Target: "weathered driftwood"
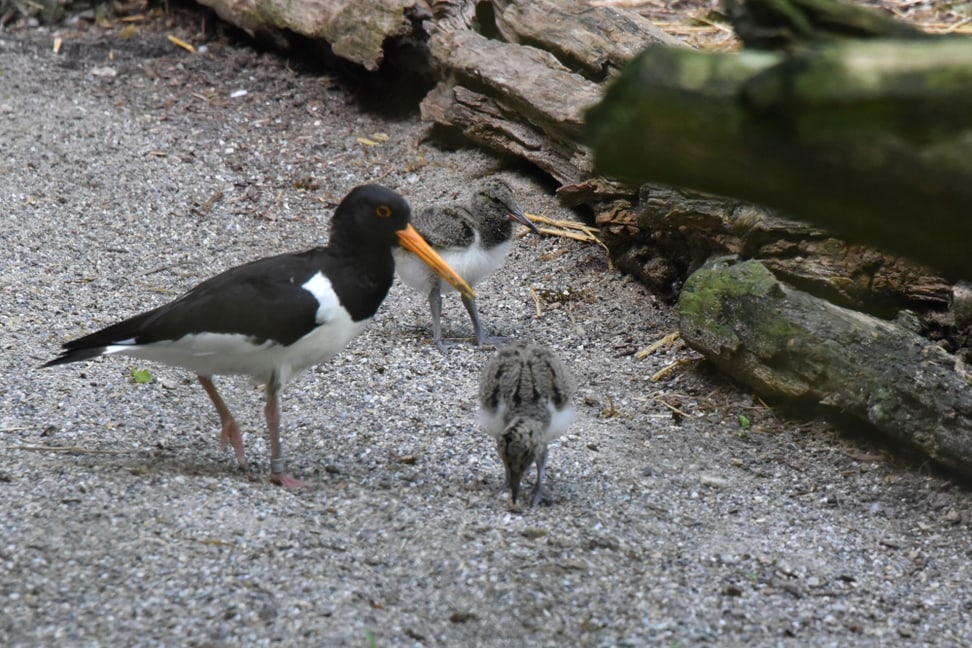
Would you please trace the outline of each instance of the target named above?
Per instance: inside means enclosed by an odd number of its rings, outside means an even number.
[[[962,38],[927,41],[871,41],[829,44],[789,56],[777,53],[710,54],[654,46],[635,59],[611,87],[602,103],[589,113],[589,132],[599,171],[638,184],[651,181],[732,196],[777,208],[787,214],[816,223],[852,240],[865,241],[921,261],[950,276],[972,278],[972,260],[965,241],[972,240],[972,219],[968,218],[972,185],[972,42]]]
[[[361,65],[368,70],[376,70],[382,60],[386,40],[412,33],[414,21],[432,13],[424,0],[306,0],[299,2],[284,0],[198,0],[201,4],[211,7],[221,18],[255,36],[270,36],[275,42],[285,42],[286,38],[278,35],[288,32],[318,40],[329,45],[336,56]]]
[[[603,82],[650,43],[674,44],[675,40],[638,15],[609,7],[594,7],[576,0],[498,0],[479,4],[490,9],[489,15],[479,17],[480,32],[495,32],[501,38],[491,38],[477,31],[455,28],[464,21],[435,21],[428,46],[433,64],[444,79],[422,103],[423,119],[457,129],[470,139],[491,150],[529,160],[564,185],[574,186],[592,177],[592,157],[582,141],[584,111],[601,98]],[[588,196],[602,188],[595,183],[578,190]],[[618,193],[616,184],[603,183],[609,195]],[[491,26],[481,23],[492,19]],[[454,9],[461,14],[461,4]]]
[[[521,46],[490,39],[469,30],[434,35],[428,43],[432,59],[441,70],[447,67],[448,81],[441,82],[422,102],[422,115],[425,120],[457,128],[470,139],[486,147],[529,160],[563,183],[577,182],[589,175],[592,162],[589,151],[580,144],[584,111],[601,97],[598,86],[561,65],[552,54],[529,46]]]
[[[680,42],[638,14],[609,6],[592,6],[590,2],[574,0],[496,0],[492,3],[496,10],[495,20],[499,32],[505,40],[542,49],[553,53],[561,63],[594,81],[601,81],[616,73],[650,43],[660,43],[680,47]]]
[[[972,476],[972,392],[967,376],[956,370],[956,358],[904,326],[833,305],[782,283],[757,261],[739,263],[713,262],[693,274],[683,287],[678,306],[682,338],[725,373],[764,396],[825,405],[862,420],[896,440],[915,445],[931,457]]]

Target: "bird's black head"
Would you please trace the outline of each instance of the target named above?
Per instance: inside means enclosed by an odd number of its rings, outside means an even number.
[[[338,241],[360,245],[364,244],[391,248],[398,243],[397,232],[406,229],[410,221],[411,211],[405,199],[395,191],[380,185],[369,184],[357,186],[348,193],[338,206],[331,221],[331,243]]]
[[[469,285],[435,252],[410,223],[410,207],[404,198],[394,191],[379,185],[362,185],[353,189],[340,203],[332,219],[328,249],[349,259],[375,266],[382,263],[387,269],[389,287],[394,265],[391,250],[394,246],[400,246],[413,253],[421,260],[468,299],[475,299],[475,294]]]

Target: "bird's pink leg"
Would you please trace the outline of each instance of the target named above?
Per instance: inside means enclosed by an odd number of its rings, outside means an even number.
[[[220,439],[221,447],[225,449],[228,444],[232,444],[238,463],[242,468],[246,467],[242,437],[238,425],[217,390],[210,376],[198,376],[198,380],[217,409],[221,424],[221,432]]]
[[[288,489],[296,489],[309,485],[291,476],[284,472],[284,462],[279,435],[281,415],[280,416],[279,395],[280,387],[275,378],[271,378],[266,387],[267,397],[265,409],[265,417],[270,438],[271,460],[271,480],[276,483]]]

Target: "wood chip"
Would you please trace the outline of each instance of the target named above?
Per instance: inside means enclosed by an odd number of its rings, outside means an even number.
[[[651,376],[649,380],[652,382],[656,382],[667,376],[671,372],[683,366],[696,363],[703,359],[700,355],[699,357],[685,358],[673,361]]]
[[[680,339],[680,331],[677,330],[670,333],[641,350],[637,351],[634,355],[635,359],[642,360],[661,348],[666,348],[672,346],[676,341]]]
[[[196,51],[195,47],[189,43],[173,35],[169,34],[167,37],[170,42],[179,47],[189,52],[194,54]]]
[[[527,218],[537,225],[540,233],[590,243],[595,243],[606,251],[610,270],[614,269],[613,261],[610,256],[610,252],[608,248],[598,235],[599,229],[575,221],[554,219],[541,215],[526,213]]]

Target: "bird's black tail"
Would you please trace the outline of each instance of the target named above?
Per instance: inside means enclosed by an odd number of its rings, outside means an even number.
[[[57,357],[42,365],[41,368],[45,368],[62,364],[86,360],[97,357],[103,354],[106,349],[105,345],[104,346],[92,347],[66,349]]]
[[[60,355],[41,366],[46,367],[86,360],[102,355],[109,346],[125,341],[138,340],[145,322],[153,317],[159,309],[154,309],[114,324],[100,330],[64,343]]]

